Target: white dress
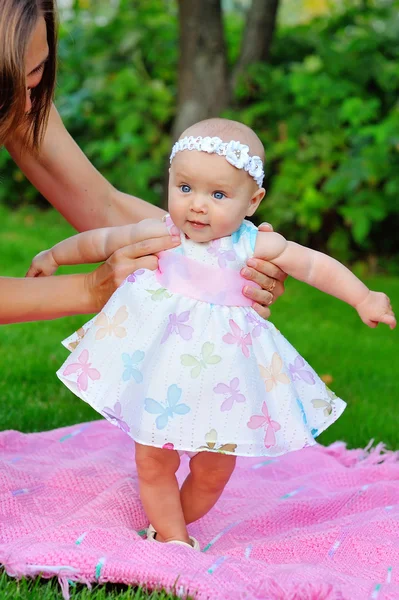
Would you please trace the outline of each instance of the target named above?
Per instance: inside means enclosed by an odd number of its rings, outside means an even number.
[[[140,270],[128,277],[107,303],[102,312],[63,343],[73,351],[56,374],[74,393],[139,443],[190,452],[215,451],[244,456],[275,456],[315,444],[315,437],[337,419],[345,409],[346,403],[335,396],[273,324],[260,318],[241,293],[244,283],[238,272],[254,252],[257,230],[249,221],[245,221],[232,236],[202,244],[194,242],[181,234],[181,246],[161,254],[158,272]]]

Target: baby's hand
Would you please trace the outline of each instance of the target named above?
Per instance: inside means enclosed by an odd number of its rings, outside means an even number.
[[[355,307],[360,317],[364,323],[370,327],[375,328],[379,322],[386,324],[393,330],[396,326],[396,319],[390,303],[390,299],[383,293],[370,291],[367,296],[359,305]]]
[[[57,270],[59,265],[56,262],[54,258],[51,250],[45,250],[36,255],[32,261],[31,265],[25,277],[31,277],[50,276]]]

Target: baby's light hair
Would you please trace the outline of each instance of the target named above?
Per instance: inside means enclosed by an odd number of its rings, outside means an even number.
[[[191,136],[195,137],[200,136],[218,137],[224,142],[229,142],[233,140],[237,140],[243,144],[245,144],[249,147],[251,155],[259,156],[263,162],[265,159],[265,153],[263,144],[255,132],[249,127],[239,122],[223,118],[211,118],[196,123],[185,130],[181,135],[179,139]]]

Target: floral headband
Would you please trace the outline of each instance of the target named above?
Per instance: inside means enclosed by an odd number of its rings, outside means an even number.
[[[233,166],[239,169],[244,169],[255,181],[261,189],[264,177],[263,162],[259,156],[249,156],[249,147],[237,141],[224,142],[218,137],[195,137],[185,137],[179,140],[174,144],[170,157],[170,164],[177,153],[184,150],[194,150],[206,152],[210,154],[216,153],[221,156],[225,156],[227,161]]]

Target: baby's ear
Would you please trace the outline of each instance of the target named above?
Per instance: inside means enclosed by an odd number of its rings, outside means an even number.
[[[259,188],[253,195],[250,200],[246,216],[251,216],[254,214],[263,198],[264,198],[266,192],[264,188]]]

